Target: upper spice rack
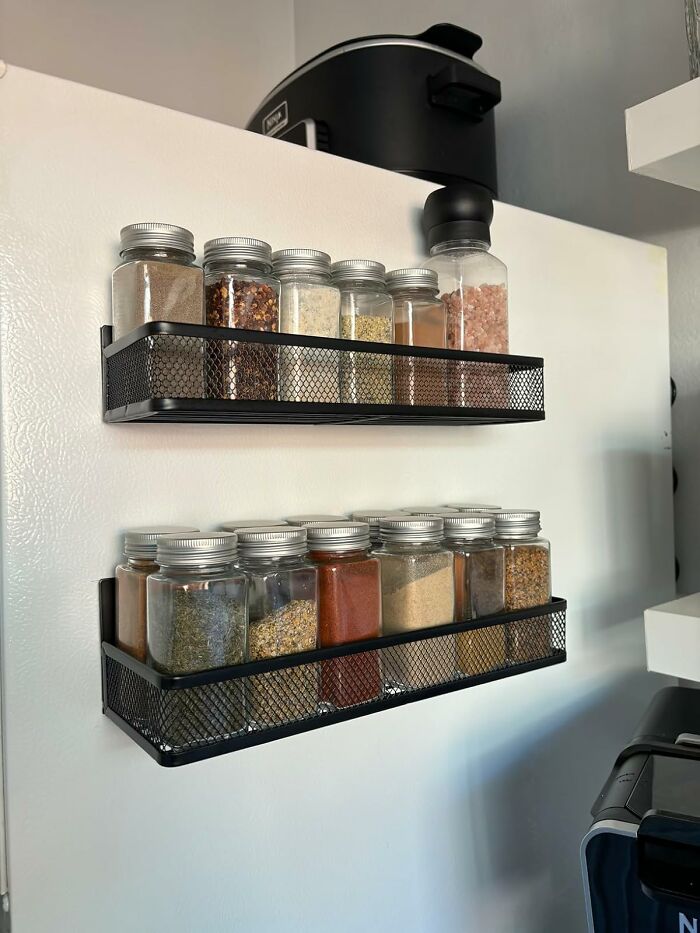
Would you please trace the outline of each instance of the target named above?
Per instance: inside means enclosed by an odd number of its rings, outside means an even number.
[[[173,323],[158,322],[144,325],[112,344],[112,327],[104,326],[101,331],[104,417],[107,422],[149,421],[162,422],[456,424],[496,424],[544,420],[544,361],[537,357],[458,351]]]

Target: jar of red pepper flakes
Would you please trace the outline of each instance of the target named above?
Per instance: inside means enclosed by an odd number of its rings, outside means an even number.
[[[207,326],[274,332],[279,332],[279,279],[272,275],[272,252],[269,243],[248,237],[221,237],[204,243],[205,318]],[[278,393],[278,347],[261,343],[229,340],[209,343],[205,361],[207,396],[222,399],[276,401]]]
[[[347,521],[307,526],[309,558],[317,566],[319,589],[319,647],[330,647],[378,637],[381,633],[382,615],[380,568],[379,559],[370,555],[370,532],[368,523]],[[379,651],[371,651],[326,660],[321,663],[321,700],[335,708],[342,708],[373,700],[381,696],[383,687]]]

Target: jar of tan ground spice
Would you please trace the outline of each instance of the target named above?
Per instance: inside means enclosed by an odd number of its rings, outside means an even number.
[[[431,628],[452,622],[454,617],[454,587],[453,554],[442,545],[444,523],[442,517],[391,516],[380,520],[380,532],[384,547],[377,554],[381,563],[383,635],[389,635]],[[445,682],[455,677],[455,641],[453,635],[386,648],[383,653],[386,680],[395,689],[411,689]]]
[[[206,322],[207,326],[274,332],[279,331],[279,281],[272,273],[272,249],[265,241],[244,237],[221,237],[204,243],[204,273]],[[278,399],[278,346],[240,341],[228,343],[210,341],[205,362],[208,396],[219,399],[267,401]]]
[[[116,567],[116,608],[115,645],[144,663],[147,658],[147,604],[146,583],[148,576],[159,569],[155,561],[158,536],[165,534],[197,532],[196,528],[185,526],[146,526],[132,529],[126,532],[124,538],[124,554],[126,562]]]
[[[369,524],[362,522],[345,522],[307,525],[309,558],[317,567],[319,579],[319,645],[325,648],[376,638],[382,632],[382,603],[379,559],[369,553],[370,543]],[[321,667],[321,699],[334,708],[344,708],[376,699],[383,693],[379,650],[323,660]]]
[[[112,302],[113,340],[117,340],[143,324],[160,321],[202,325],[203,321],[203,271],[195,263],[194,240],[192,233],[183,227],[160,223],[138,223],[124,227],[120,234],[122,263],[114,270],[112,277]]]
[[[249,599],[248,660],[257,661],[312,650],[317,647],[318,631],[318,603],[317,570],[307,559],[307,535],[305,527],[279,526],[238,527],[239,566],[247,575]],[[282,669],[247,679],[247,704],[249,723],[255,728],[277,725],[315,715],[318,703],[318,665],[312,664]]]
[[[505,588],[505,611],[511,611],[546,605],[551,599],[550,542],[540,535],[540,512],[535,510],[517,509],[504,509],[495,514],[496,530],[495,541],[504,547]],[[511,661],[517,663],[538,659],[549,655],[551,648],[550,628],[548,620],[535,618],[527,621],[510,623],[508,627],[508,654]]]
[[[372,260],[340,260],[332,265],[333,282],[340,289],[340,335],[342,339],[389,344],[393,342],[393,301],[386,288],[384,264]],[[393,398],[392,355],[368,354],[345,351],[341,359],[341,402],[352,404],[392,404]]]
[[[444,517],[445,543],[454,556],[455,600],[455,622],[464,622],[504,612],[504,547],[493,541],[495,522],[491,513],[455,513]],[[504,625],[495,625],[456,634],[457,668],[466,675],[476,675],[505,667],[507,662],[505,629]]]

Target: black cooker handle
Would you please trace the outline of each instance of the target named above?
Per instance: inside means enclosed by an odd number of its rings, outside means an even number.
[[[424,32],[415,36],[416,40],[431,44],[470,58],[481,48],[483,40],[479,35],[450,23],[440,23],[430,27]]]
[[[501,101],[501,89],[499,81],[471,66],[457,62],[451,62],[435,75],[429,75],[427,79],[429,98],[432,105],[458,111],[476,120],[480,119]]]

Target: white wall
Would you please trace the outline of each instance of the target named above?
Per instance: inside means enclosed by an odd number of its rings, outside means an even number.
[[[680,478],[676,504],[676,540],[681,569],[680,592],[700,591],[700,540],[697,517],[700,513],[700,432],[696,431],[700,388],[697,310],[700,305],[700,195],[628,173],[623,110],[689,79],[683,0],[531,0],[525,4],[506,0],[437,0],[429,6],[419,0],[356,0],[352,4],[328,3],[323,0],[294,0],[297,64],[332,44],[354,36],[390,32],[419,32],[434,22],[451,21],[483,35],[485,45],[476,58],[503,82],[503,100],[496,110],[500,198],[506,202],[663,245],[669,248],[671,306],[671,367],[680,391],[674,413],[674,457]],[[545,276],[549,259],[543,253],[540,262]],[[599,339],[609,339],[604,326]]]
[[[244,125],[264,96],[294,65],[293,0],[187,0],[0,0],[0,58],[18,65],[234,125]]]
[[[416,215],[432,185],[11,67],[0,83],[0,177],[9,182],[0,209],[0,336],[3,662],[11,897],[14,933],[107,933],[204,930],[255,933],[354,933],[366,929],[400,933],[584,933],[577,848],[602,781],[659,680],[644,672],[641,609],[672,596],[666,274],[663,250],[502,204],[497,205],[493,246],[511,270],[513,350],[546,357],[546,422],[485,428],[334,426],[105,425],[101,421],[98,326],[109,318],[109,281],[120,226],[139,216],[163,217],[190,225],[199,240],[225,232],[267,236],[274,245],[321,245],[338,257],[362,252],[396,267],[422,255]],[[112,572],[124,527],[156,521],[214,524],[230,514],[281,514],[464,497],[540,507],[553,548],[555,590],[570,599],[567,664],[171,771],[160,768],[101,714],[96,580]]]

